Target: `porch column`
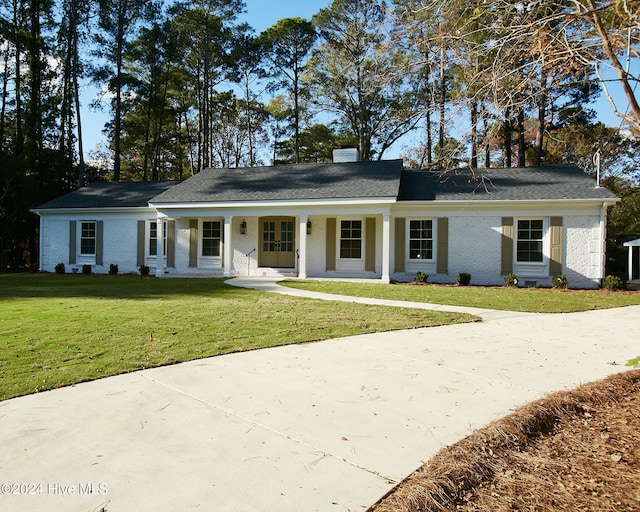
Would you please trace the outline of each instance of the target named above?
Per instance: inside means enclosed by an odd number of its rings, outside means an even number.
[[[307,214],[300,214],[299,223],[299,248],[298,277],[302,279],[306,279],[307,277],[306,263],[307,241]]]
[[[224,216],[224,234],[223,257],[223,277],[231,277],[231,263],[232,234],[232,216]]]
[[[390,214],[386,212],[383,216],[383,226],[382,249],[382,274],[381,281],[384,283],[390,283]]]
[[[156,277],[163,277],[164,273],[164,218],[158,215],[157,219],[156,228],[156,241],[157,245],[156,256]]]
[[[633,280],[633,251],[634,247],[630,244],[628,247],[628,280],[631,281]]]

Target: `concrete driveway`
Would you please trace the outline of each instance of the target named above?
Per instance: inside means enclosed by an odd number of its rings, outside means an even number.
[[[640,354],[640,306],[620,309],[561,315],[485,313],[481,323],[358,336],[224,356],[118,376],[76,386],[0,402],[0,509],[8,511],[126,511],[173,512],[177,510],[256,511],[363,511],[437,451],[517,407],[553,391],[572,388],[626,369],[623,362]]]

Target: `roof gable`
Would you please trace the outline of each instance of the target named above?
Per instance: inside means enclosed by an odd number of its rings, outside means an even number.
[[[206,169],[177,186],[153,198],[151,202],[155,205],[171,203],[208,203],[328,199],[369,198],[397,198],[402,170],[402,160],[391,160],[374,162],[357,162],[326,164],[296,164],[267,167],[228,169]]]

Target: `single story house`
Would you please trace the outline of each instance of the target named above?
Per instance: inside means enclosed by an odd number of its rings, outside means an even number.
[[[565,274],[572,288],[597,288],[604,276],[607,208],[619,199],[575,166],[451,171],[445,174],[403,169],[402,160],[351,162],[231,169],[207,169],[182,182],[94,183],[33,209],[40,217],[40,270],[52,272],[58,263],[64,263],[68,271],[76,271],[89,264],[95,273],[107,273],[111,264],[117,264],[120,272],[137,272],[140,266],[148,266],[156,276],[279,276],[373,278],[384,282],[413,280],[418,271],[428,273],[430,282],[455,283],[458,273],[469,272],[472,284],[501,285],[509,272],[519,275],[521,285],[551,286],[553,275]]]

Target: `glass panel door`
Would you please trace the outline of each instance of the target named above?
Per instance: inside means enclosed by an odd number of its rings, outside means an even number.
[[[295,222],[294,218],[263,218],[261,221],[261,248],[259,265],[264,267],[285,268],[295,268]]]

